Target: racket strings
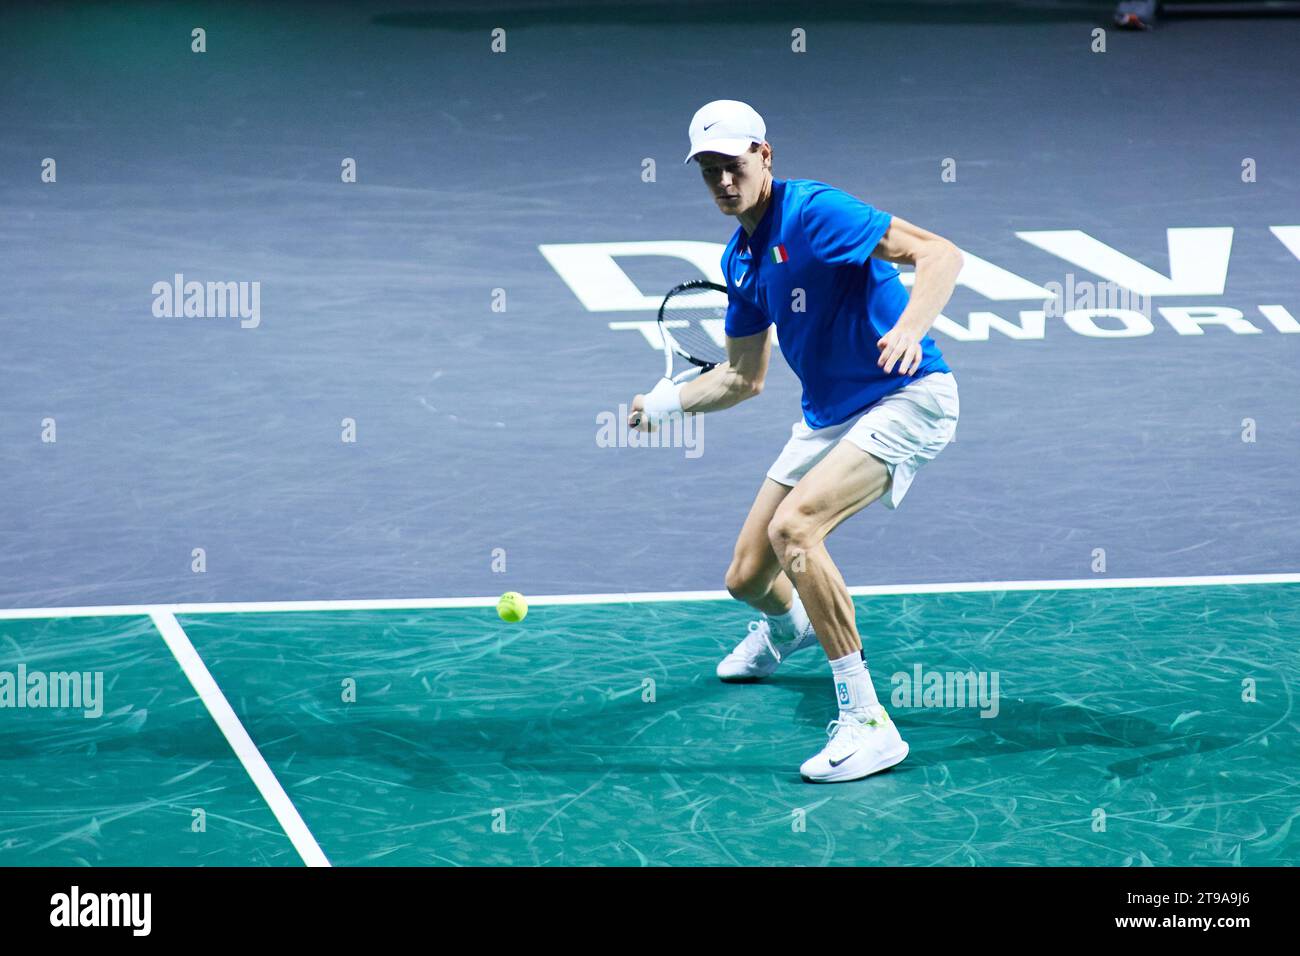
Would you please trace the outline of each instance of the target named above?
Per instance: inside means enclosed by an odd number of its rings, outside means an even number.
[[[725,345],[722,341],[726,309],[717,303],[728,301],[726,287],[710,282],[695,280],[675,286],[665,298],[659,309],[659,321],[665,348],[666,376],[676,381],[693,373],[687,371],[676,377],[671,376],[673,356],[677,355],[690,361],[695,369],[694,374],[725,362],[727,358]]]
[[[724,317],[719,310],[692,310],[672,315],[672,319],[689,321],[689,325],[669,328],[668,332],[681,348],[685,352],[693,359],[714,364],[719,364],[726,360],[726,352],[714,339],[702,324],[702,320],[720,320]]]

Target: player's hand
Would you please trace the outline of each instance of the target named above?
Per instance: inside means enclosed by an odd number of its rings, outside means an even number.
[[[646,432],[653,431],[653,426],[644,414],[645,394],[636,394],[632,402],[628,420],[628,426],[638,431]]]
[[[888,374],[892,374],[896,362],[898,375],[913,375],[919,366],[923,353],[918,336],[911,332],[897,325],[877,341],[877,347],[882,352],[877,364]]]

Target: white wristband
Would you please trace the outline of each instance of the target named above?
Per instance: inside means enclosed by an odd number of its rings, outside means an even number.
[[[644,415],[653,424],[659,424],[670,415],[682,413],[681,392],[686,383],[674,384],[669,378],[662,378],[652,391],[645,396]]]

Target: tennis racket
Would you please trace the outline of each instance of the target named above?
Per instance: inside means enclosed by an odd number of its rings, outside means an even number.
[[[677,384],[708,371],[727,360],[726,351],[717,341],[724,337],[725,305],[717,305],[719,295],[726,297],[726,287],[704,280],[694,280],[676,285],[665,297],[658,310],[658,327],[661,338],[665,364],[664,377]],[[674,357],[679,357],[689,363],[689,367],[673,376]]]
[[[725,348],[717,341],[723,338],[726,305],[716,305],[719,294],[725,298],[727,291],[725,287],[705,280],[694,280],[675,286],[665,297],[658,310],[658,325],[663,345],[665,364],[664,377],[678,383],[708,371],[727,360]],[[690,367],[673,377],[674,355],[690,363]]]

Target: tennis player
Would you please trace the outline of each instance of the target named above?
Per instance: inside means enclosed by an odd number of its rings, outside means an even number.
[[[954,435],[960,409],[956,380],[927,331],[951,296],[964,259],[955,244],[821,182],[774,179],[765,123],[756,111],[741,101],[719,100],[704,105],[689,124],[690,152],[718,209],[740,221],[721,261],[729,299],[725,322],[728,361],[690,381],[675,385],[667,379],[632,402],[628,425],[646,430],[679,413],[719,411],[759,395],[765,382],[774,325],[783,355],[801,382],[803,414],[760,488],[737,540],[725,581],[730,594],[761,612],[744,639],[716,668],[723,681],[753,681],[769,676],[791,654],[818,641],[830,661],[839,715],[828,727],[829,743],[801,766],[801,777],[814,783],[856,780],[895,765],[907,757],[908,747],[878,700],[866,663],[850,594],[823,541],[841,522],[881,498],[888,509],[898,508],[919,469],[937,456]],[[910,297],[891,262],[914,264],[915,278]]]

